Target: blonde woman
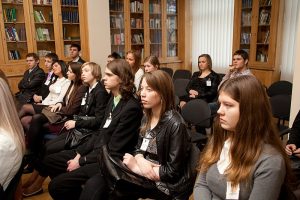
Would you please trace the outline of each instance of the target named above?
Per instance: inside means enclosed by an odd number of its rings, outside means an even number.
[[[10,182],[13,178],[19,169],[21,164],[25,149],[24,134],[23,129],[21,124],[16,110],[14,101],[10,90],[6,82],[3,78],[0,78],[0,124],[0,173],[0,183],[4,191],[5,191]]]

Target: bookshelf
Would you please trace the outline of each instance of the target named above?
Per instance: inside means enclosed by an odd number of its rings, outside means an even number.
[[[249,53],[249,65],[253,73],[259,77],[265,85],[269,85],[279,77],[279,73],[276,61],[276,57],[278,49],[276,49],[278,40],[278,32],[280,24],[279,15],[280,0],[235,0],[234,27],[234,33],[233,38],[235,38],[233,44],[233,52],[239,49],[243,49]]]
[[[110,25],[111,47],[111,52],[115,51],[119,53],[123,56],[127,51],[132,49],[140,51],[143,58],[150,55],[155,55],[159,57],[161,62],[164,66],[175,68],[179,68],[184,59],[185,54],[184,43],[184,31],[178,33],[178,27],[185,27],[185,1],[171,0],[109,0],[110,14]]]
[[[61,60],[69,61],[68,47],[72,43],[77,43],[81,45],[81,55],[85,60],[89,60],[89,50],[87,21],[86,0],[1,0],[0,5],[0,43],[2,48],[0,48],[0,67],[8,77],[13,90],[16,93],[17,83],[22,77],[27,67],[25,57],[28,52],[37,52],[40,56],[40,66],[44,66],[44,55],[50,52],[55,52]]]

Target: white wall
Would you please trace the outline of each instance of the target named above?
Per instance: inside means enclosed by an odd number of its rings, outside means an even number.
[[[107,61],[107,56],[111,53],[110,40],[110,33],[109,4],[109,0],[88,0],[87,3],[88,28],[87,32],[89,35],[90,59],[90,61],[96,62],[96,63],[100,64],[103,74]]]
[[[296,115],[300,109],[300,77],[299,79],[300,71],[300,56],[298,56],[300,51],[300,14],[298,14],[298,20],[296,40],[295,47],[295,51],[294,55],[296,55],[294,61],[294,69],[293,82],[292,101],[291,109],[290,122],[289,120],[290,126],[291,126],[296,116]]]

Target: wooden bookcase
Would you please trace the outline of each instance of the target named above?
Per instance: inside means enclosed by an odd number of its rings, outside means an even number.
[[[2,47],[0,50],[0,68],[5,72],[9,79],[13,92],[17,91],[17,83],[22,77],[27,68],[25,60],[26,53],[35,52],[40,56],[40,66],[44,66],[44,61],[43,57],[49,52],[54,52],[63,60],[68,61],[68,48],[71,43],[77,43],[81,45],[82,49],[82,56],[85,60],[89,60],[88,37],[87,33],[86,0],[2,0],[0,4],[0,42]]]
[[[278,36],[281,24],[279,17],[280,13],[279,9],[280,5],[280,0],[235,0],[234,19],[233,52],[239,49],[243,49],[249,53],[249,66],[254,75],[262,81],[262,83],[268,86],[273,82],[279,79],[279,67],[276,60],[278,53],[278,42],[280,42],[280,38]]]
[[[185,13],[185,2],[177,0],[110,0],[110,22],[111,44],[111,51],[117,52],[124,57],[126,52],[132,49],[140,51],[142,56],[142,59],[150,55],[155,55],[159,57],[162,65],[176,69],[181,68],[185,56],[184,39],[185,31],[178,31],[180,27],[184,29]]]

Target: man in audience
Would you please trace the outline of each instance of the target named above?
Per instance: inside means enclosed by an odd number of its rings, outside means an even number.
[[[28,66],[28,70],[26,70],[22,79],[19,83],[18,85],[19,91],[20,92],[16,93],[16,98],[19,104],[21,105],[30,102],[34,94],[38,91],[40,87],[43,83],[45,79],[45,74],[43,70],[39,66],[39,58],[37,54],[35,53],[30,53],[26,55],[26,61]]]
[[[286,146],[285,150],[288,156],[289,155],[291,159],[291,164],[293,172],[297,180],[296,181],[296,182],[300,182],[300,111],[299,111],[293,123],[291,130],[290,129],[289,139]]]
[[[70,49],[70,56],[72,59],[73,60],[69,62],[76,62],[82,64],[83,64],[87,61],[84,61],[80,56],[81,46],[78,44],[71,44]]]

